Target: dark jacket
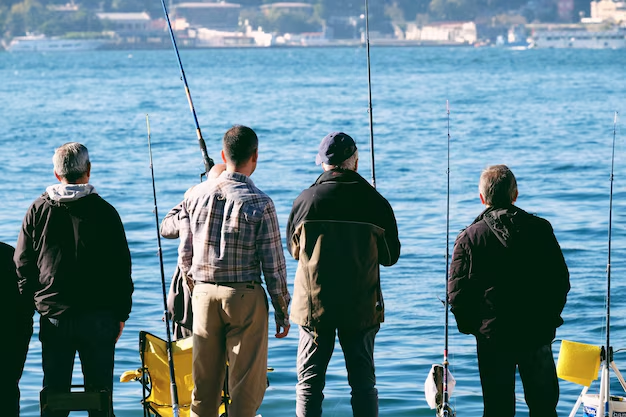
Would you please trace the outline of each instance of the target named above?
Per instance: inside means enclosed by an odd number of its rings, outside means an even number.
[[[14,255],[14,248],[6,243],[0,242],[0,279],[1,281],[0,292],[3,296],[5,311],[10,312],[12,319],[7,320],[9,326],[13,325],[17,320],[22,326],[24,322],[29,322],[34,313],[34,306],[32,298],[25,297],[20,294],[18,286],[18,277],[16,271],[16,267],[13,259]],[[6,334],[13,334],[13,332],[9,332]]]
[[[119,321],[127,321],[130,312],[133,287],[131,276],[131,258],[121,219],[115,209],[97,194],[93,193],[69,202],[54,201],[45,193],[31,205],[25,216],[16,247],[15,260],[20,281],[20,290],[24,295],[34,297],[36,308],[45,317],[56,317],[98,311],[111,311]]]
[[[294,284],[294,295],[290,317],[295,323],[310,327],[325,325],[336,327],[347,326],[363,328],[378,324],[384,320],[384,309],[376,310],[376,301],[382,302],[379,278],[379,264],[389,266],[396,263],[400,254],[400,245],[395,217],[391,205],[367,181],[354,171],[336,169],[323,173],[310,188],[302,192],[294,202],[287,226],[287,246],[293,257],[299,261]]]
[[[568,269],[550,223],[542,218],[530,214],[514,206],[503,208],[488,208],[466,229],[460,233],[455,243],[451,264],[448,287],[451,309],[455,316],[459,331],[494,340],[531,345],[543,345],[552,341],[556,330],[563,322],[561,315],[570,286]]]

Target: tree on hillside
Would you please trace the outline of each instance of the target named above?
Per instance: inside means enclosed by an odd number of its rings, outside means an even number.
[[[21,2],[21,0],[0,0],[0,8],[5,8],[9,9],[14,5]]]
[[[342,17],[360,15],[362,12],[363,4],[361,1],[351,0],[340,1],[332,0],[317,0],[315,4],[315,10],[319,17],[326,20],[333,16]]]
[[[405,21],[413,21],[418,14],[423,14],[428,13],[429,4],[431,0],[392,0],[390,6],[395,7],[402,11],[403,15]]]
[[[3,33],[5,29],[4,29],[6,25],[6,20],[8,16],[9,12],[9,8],[7,6],[1,5],[0,6],[0,38],[4,36],[5,34]]]
[[[429,6],[430,13],[433,18],[439,20],[455,21],[460,20],[462,21],[474,19],[477,13],[477,4],[478,0],[432,0]]]
[[[47,20],[49,13],[45,7],[42,4],[35,0],[25,0],[20,3],[14,4],[11,8],[11,10],[6,19],[5,26],[5,31],[8,32],[9,36],[17,36],[26,34],[28,32],[34,32],[38,31],[41,25]]]
[[[69,32],[101,32],[103,28],[102,22],[91,12],[85,11],[84,10],[76,13],[72,13],[60,15],[54,15],[40,26],[40,31],[49,36],[56,36],[63,35]]]
[[[581,11],[583,13],[584,17],[590,17],[590,1],[588,0],[574,0],[574,13],[576,17],[580,15]]]
[[[270,10],[261,22],[260,26],[263,26],[264,30],[277,33],[298,33],[319,31],[321,28],[321,24],[315,17],[311,17],[302,12],[287,12],[279,10]]]

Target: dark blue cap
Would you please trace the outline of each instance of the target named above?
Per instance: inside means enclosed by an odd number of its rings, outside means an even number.
[[[355,142],[350,136],[342,132],[333,132],[324,137],[319,146],[319,151],[316,157],[316,164],[319,165],[322,163],[329,165],[339,165],[353,155],[357,149]]]

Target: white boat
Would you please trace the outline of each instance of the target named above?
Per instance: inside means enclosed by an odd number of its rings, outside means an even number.
[[[532,34],[530,47],[539,48],[576,48],[599,49],[619,49],[626,48],[626,28],[621,27],[608,30],[595,31],[571,29],[567,30],[537,30]]]
[[[77,51],[94,50],[99,48],[107,42],[103,39],[72,39],[56,37],[48,37],[44,35],[34,35],[30,35],[14,37],[6,47],[7,51],[14,52],[54,52]]]

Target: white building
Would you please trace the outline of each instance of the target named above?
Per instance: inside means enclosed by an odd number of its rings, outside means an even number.
[[[612,21],[617,23],[626,22],[626,2],[616,2],[608,0],[591,1],[591,19],[597,21]]]
[[[148,31],[151,27],[151,21],[150,17],[147,13],[143,12],[141,13],[98,13],[96,14],[99,19],[105,21],[110,21],[113,26],[113,30],[119,34],[139,33]]]
[[[410,40],[449,43],[463,43],[472,44],[476,42],[477,38],[477,30],[474,22],[443,22],[439,23],[433,23],[425,25],[420,28],[414,23],[408,23],[405,35],[405,39]]]

